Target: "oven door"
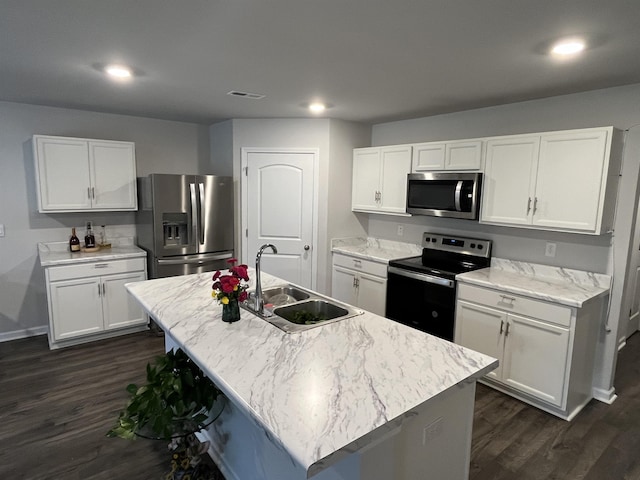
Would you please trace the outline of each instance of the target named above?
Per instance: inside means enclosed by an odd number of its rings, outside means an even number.
[[[453,342],[454,328],[455,294],[455,281],[389,266],[388,271],[386,305],[386,317],[425,332]]]

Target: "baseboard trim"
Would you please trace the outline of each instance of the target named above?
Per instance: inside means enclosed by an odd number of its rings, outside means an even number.
[[[595,399],[607,404],[611,404],[617,399],[617,395],[615,392],[615,388],[610,388],[612,389],[606,390],[599,388],[592,388],[592,394]]]
[[[25,338],[42,335],[46,335],[48,332],[48,326],[44,325],[45,326],[41,326],[7,332],[0,333],[0,343]]]

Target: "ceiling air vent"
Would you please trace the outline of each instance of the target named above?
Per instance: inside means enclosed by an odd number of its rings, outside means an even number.
[[[232,90],[227,93],[228,95],[233,96],[246,98],[251,99],[261,99],[265,97],[265,95],[258,94],[246,92]]]

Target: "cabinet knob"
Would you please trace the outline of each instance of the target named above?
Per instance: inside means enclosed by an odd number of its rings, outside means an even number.
[[[310,245],[304,245],[304,247],[303,247],[305,251],[311,250],[310,249]]]

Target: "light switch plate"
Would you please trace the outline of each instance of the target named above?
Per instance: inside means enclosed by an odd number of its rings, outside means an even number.
[[[0,224],[0,237],[4,237],[5,235],[5,228],[4,224]]]
[[[403,236],[404,230],[404,229],[403,225],[397,225],[397,235],[399,236]]]

